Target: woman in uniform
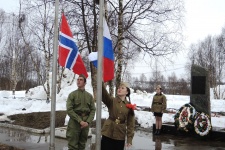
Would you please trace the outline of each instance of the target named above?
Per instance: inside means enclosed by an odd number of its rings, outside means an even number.
[[[154,114],[156,121],[155,120],[156,130],[154,134],[156,135],[159,135],[161,133],[162,121],[163,112],[165,112],[167,106],[167,102],[166,98],[164,94],[162,94],[162,89],[160,85],[159,84],[156,88],[156,93],[153,98],[151,108],[151,110]]]
[[[117,96],[115,97],[111,97],[108,93],[103,84],[102,93],[102,99],[103,103],[107,106],[109,114],[109,118],[105,121],[102,129],[101,150],[124,150],[125,142],[125,138],[126,140],[126,146],[129,147],[132,145],[132,141],[134,134],[135,119],[134,118],[134,111],[133,109],[129,107],[131,105],[130,100],[130,90],[127,84],[125,83],[121,83],[117,91]],[[127,99],[128,96],[128,101]]]

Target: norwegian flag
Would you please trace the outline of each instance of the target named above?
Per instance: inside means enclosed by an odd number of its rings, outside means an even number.
[[[81,57],[79,53],[78,49],[74,41],[72,33],[68,24],[66,18],[64,14],[62,14],[62,20],[60,28],[59,41],[59,56],[58,60],[60,65],[63,67],[65,67],[71,70],[73,70],[74,73],[79,75],[82,74],[88,77],[88,75],[85,67]]]

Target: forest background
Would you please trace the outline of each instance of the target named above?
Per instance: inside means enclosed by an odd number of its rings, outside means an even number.
[[[224,91],[220,91],[219,85],[224,84],[225,72],[225,29],[221,27],[221,32],[216,35],[207,35],[202,39],[193,43],[187,48],[185,46],[185,38],[184,31],[185,22],[185,0],[117,0],[105,1],[105,10],[106,18],[112,38],[115,57],[115,79],[108,83],[111,88],[111,94],[114,94],[112,89],[122,81],[129,82],[131,86],[134,90],[138,89],[148,92],[152,92],[156,84],[161,84],[165,93],[187,95],[190,93],[190,69],[192,64],[196,64],[206,68],[209,72],[209,79],[210,87],[214,89],[215,97],[220,98]],[[9,13],[0,8],[0,90],[27,90],[38,85],[42,85],[49,99],[50,95],[49,73],[52,68],[54,16],[54,0],[18,0],[17,11]],[[98,19],[99,8],[95,1],[91,0],[80,0],[76,1],[72,0],[60,0],[60,15],[63,9],[68,20],[77,45],[87,68],[91,75],[94,96],[96,92],[96,70],[88,60],[87,57],[90,52],[97,51],[97,41]],[[164,73],[166,69],[176,61],[175,57],[180,57],[180,53],[185,54],[187,62],[181,67],[185,69],[180,77],[177,70],[169,74]],[[137,63],[144,59],[148,63],[148,68],[144,68],[141,74],[135,74]],[[61,91],[61,81],[64,76],[64,68],[58,66],[57,92]],[[75,74],[73,79],[69,82],[73,82],[75,78]],[[213,2],[215,4],[218,0]]]

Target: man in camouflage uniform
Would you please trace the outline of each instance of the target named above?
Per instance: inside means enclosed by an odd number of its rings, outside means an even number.
[[[83,75],[79,75],[77,82],[78,89],[70,93],[68,97],[66,107],[67,105],[67,114],[68,114],[70,118],[68,123],[66,136],[68,140],[68,150],[84,150],[87,141],[89,129],[89,125],[92,121],[94,118],[96,108],[94,103],[93,96],[85,90],[86,81],[86,77]]]

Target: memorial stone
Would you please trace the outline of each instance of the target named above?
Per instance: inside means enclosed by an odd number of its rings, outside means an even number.
[[[208,71],[204,68],[196,65],[192,65],[191,72],[191,90],[190,99],[190,103],[195,107],[196,111],[201,112],[203,112],[209,115],[211,119],[211,113],[210,96],[208,75]]]

